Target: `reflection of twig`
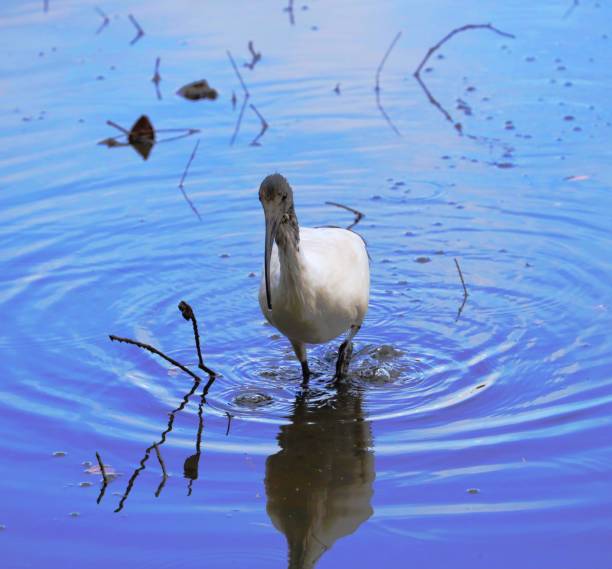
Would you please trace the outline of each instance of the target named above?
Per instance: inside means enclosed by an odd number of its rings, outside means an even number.
[[[250,94],[247,87],[233,58],[230,51],[228,49],[227,53],[233,68],[239,80],[242,87],[244,93],[244,97],[242,106],[239,114],[237,120],[233,134],[230,141],[230,145],[233,145],[235,141],[240,128],[244,113]]]
[[[201,382],[201,378],[189,369],[180,363],[149,344],[142,343],[128,338],[119,337],[114,335],[109,335],[110,341],[118,341],[118,342],[131,344],[146,350],[161,357],[186,373],[196,380]]]
[[[288,5],[288,6],[284,8],[284,11],[288,12],[289,15],[290,23],[293,26],[295,24],[294,13],[294,0],[289,0]]]
[[[335,206],[346,210],[351,212],[355,215],[355,219],[353,223],[349,225],[346,229],[349,230],[357,224],[365,215],[361,212],[355,209],[345,205],[335,202],[327,201],[326,204]]]
[[[162,479],[155,494],[156,497],[159,497],[168,477],[166,469],[165,464],[162,457],[157,442],[153,446],[156,452],[156,454],[162,470]]]
[[[380,77],[382,70],[389,55],[395,45],[403,33],[400,30],[396,35],[383,57],[377,69],[376,76],[375,90],[376,96],[376,103],[379,110],[389,125],[396,134],[401,135],[398,129],[393,123],[381,104],[380,95]]]
[[[225,413],[228,419],[226,431],[225,435],[228,436],[230,431],[231,422],[233,417],[233,415],[228,412]]]
[[[210,378],[214,378],[216,374],[213,370],[209,368],[204,364],[200,344],[200,339],[197,322],[194,312],[190,305],[185,301],[181,301],[178,306],[184,319],[192,322],[193,329],[197,353],[199,362],[198,367],[208,374]]]
[[[456,321],[458,320],[467,301],[469,294],[467,290],[465,282],[462,271],[460,267],[459,263],[455,257],[454,261],[461,281],[463,288],[464,294],[463,301],[459,309],[457,314]]]
[[[461,123],[455,122],[450,114],[435,98],[429,90],[420,75],[421,71],[431,56],[445,43],[457,34],[468,30],[479,29],[488,29],[499,35],[510,38],[515,38],[514,35],[504,32],[490,24],[468,24],[452,30],[438,42],[434,46],[430,47],[413,74],[419,84],[425,93],[430,103],[435,106],[454,127],[462,135],[462,127]]]
[[[254,111],[260,120],[261,124],[261,130],[257,136],[253,140],[250,144],[252,146],[261,146],[259,141],[263,136],[267,130],[269,126],[267,122],[253,104],[250,104],[251,109]]]
[[[109,17],[107,15],[103,10],[96,6],[95,8],[94,6],[95,11],[104,19],[98,28],[95,33],[98,34],[100,33],[109,25],[110,21]]]
[[[577,8],[579,4],[579,0],[572,0],[572,4],[570,6],[566,11],[563,17],[565,19],[571,15],[573,11]]]
[[[128,16],[130,20],[137,30],[137,34],[132,40],[129,45],[134,45],[143,35],[144,37],[144,32],[140,25],[138,23],[135,18],[132,14],[129,14]]]
[[[198,477],[199,462],[201,454],[201,443],[204,423],[203,422],[203,407],[206,402],[206,392],[203,390],[198,408],[198,428],[196,438],[196,453],[185,460],[184,467],[184,471],[185,477],[189,478],[190,480],[188,484],[188,497],[192,494],[193,483]]]
[[[253,71],[256,64],[260,61],[261,57],[261,52],[255,52],[253,41],[248,41],[248,48],[251,54],[252,58],[251,62],[244,63],[244,67],[246,67]]]
[[[162,98],[161,92],[159,86],[161,79],[160,72],[159,74],[160,62],[160,57],[156,58],[155,70],[153,78],[151,80],[154,84],[156,89],[156,93],[158,100],[161,100]]]

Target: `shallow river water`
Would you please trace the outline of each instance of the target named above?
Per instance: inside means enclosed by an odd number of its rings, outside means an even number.
[[[612,5],[604,1],[415,2],[323,0],[249,2],[61,0],[2,0],[0,11],[0,564],[5,569],[72,567],[223,568],[509,567],[608,568],[612,565],[610,473],[612,469],[612,259],[611,44]],[[293,186],[301,225],[350,225],[354,215],[326,201],[342,203],[366,214],[356,227],[370,246],[372,282],[370,310],[358,336],[349,378],[335,386],[331,382],[338,341],[309,350],[315,376],[305,390],[288,342],[263,321],[256,298],[263,261],[264,223],[256,192],[264,175],[282,172]],[[149,343],[198,372],[192,330],[176,308],[181,299],[191,303],[199,322],[205,362],[220,374],[209,388],[149,352],[108,340],[109,333]],[[128,128],[145,113],[158,133],[146,161],[131,147],[108,148],[96,143],[121,134],[107,120]],[[188,101],[174,94],[184,84],[204,78],[220,93],[216,100]],[[490,23],[514,39],[483,27],[459,32],[434,52],[417,79],[412,75],[430,47],[461,25]],[[247,102],[226,50],[231,51],[250,95]],[[95,452],[107,465],[110,483],[102,488]],[[250,70],[249,40],[262,57]],[[401,30],[379,73],[379,107],[375,87],[380,62]],[[461,266],[469,295],[466,300],[454,260]],[[179,182],[196,143],[197,149],[180,190]],[[270,126],[260,138],[259,112]],[[160,83],[152,82],[158,57]],[[165,484],[157,450],[168,472]],[[140,38],[130,15],[145,32]]]

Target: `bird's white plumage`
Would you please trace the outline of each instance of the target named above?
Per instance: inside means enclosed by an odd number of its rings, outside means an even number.
[[[302,343],[323,343],[335,338],[353,326],[360,327],[367,310],[369,295],[369,261],[365,243],[356,233],[341,228],[299,228],[299,249],[283,251],[274,243],[270,264],[270,283],[272,310],[268,309],[266,299],[265,278],[262,279],[259,295],[259,301],[262,312],[268,321],[292,341]]]

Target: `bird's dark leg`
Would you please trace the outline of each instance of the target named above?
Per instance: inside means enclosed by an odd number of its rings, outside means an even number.
[[[337,380],[346,376],[349,366],[353,351],[353,347],[352,340],[359,330],[361,326],[359,325],[352,325],[345,340],[341,345],[339,349],[337,362],[336,365],[336,370],[335,379]]]
[[[296,341],[290,340],[295,353],[297,358],[300,362],[302,370],[302,374],[304,382],[307,382],[310,376],[310,372],[307,359],[306,348],[303,342]]]

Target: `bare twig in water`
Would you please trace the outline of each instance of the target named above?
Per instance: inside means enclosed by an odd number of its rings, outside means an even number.
[[[381,104],[380,93],[381,89],[380,84],[380,76],[387,59],[392,50],[402,34],[401,30],[396,35],[390,45],[383,57],[377,69],[375,86],[376,100],[377,107],[388,124],[397,135],[401,136],[401,134],[388,115]]]
[[[132,14],[129,14],[128,17],[137,30],[137,34],[132,40],[129,45],[134,45],[143,35],[144,37],[144,32],[143,30]]]
[[[435,107],[443,114],[447,121],[451,122],[459,134],[462,134],[462,127],[461,123],[455,122],[449,112],[440,104],[427,87],[420,74],[423,68],[432,55],[444,44],[457,34],[465,31],[477,29],[487,29],[499,35],[514,39],[514,35],[500,30],[489,23],[487,24],[468,24],[452,30],[432,47],[430,47],[418,66],[413,75],[425,93],[430,103]]]
[[[200,140],[198,139],[183,173],[178,187],[183,195],[184,198],[194,213],[198,217],[199,221],[202,221],[202,218],[199,212],[193,203],[188,196],[184,189],[184,182],[190,166],[194,158],[196,153],[199,146]]]
[[[351,212],[355,215],[355,219],[353,223],[349,225],[346,229],[350,230],[363,218],[366,216],[363,213],[355,209],[345,205],[335,202],[327,201],[326,204],[341,208]]]
[[[230,431],[231,422],[233,417],[233,415],[228,412],[225,412],[225,416],[226,415],[228,419],[226,431],[225,435],[228,436]]]
[[[103,498],[109,481],[104,465],[99,453],[96,450],[96,456],[99,466],[103,481],[103,483],[101,487],[100,492],[95,503],[99,504]]]
[[[242,87],[244,93],[244,97],[240,112],[238,116],[233,134],[230,141],[230,145],[233,145],[237,137],[248,101],[250,97],[250,94],[246,85],[234,60],[232,56],[230,51],[228,49],[227,54],[229,58],[236,75],[238,78]]]
[[[192,322],[193,329],[198,359],[198,367],[206,373],[207,373],[212,380],[216,377],[216,372],[209,368],[204,364],[200,344],[200,339],[197,322],[194,312],[190,305],[186,301],[181,301],[178,306],[184,319]]]
[[[263,136],[269,127],[268,123],[252,103],[249,107],[253,110],[260,120],[261,124],[261,129],[259,133],[253,140],[250,144],[252,146],[261,146],[259,141]]]
[[[94,7],[95,10],[100,16],[103,20],[99,27],[98,27],[96,31],[96,35],[101,33],[109,24],[110,20],[106,13],[101,9],[97,6]]]
[[[108,478],[106,472],[105,467],[101,458],[100,454],[96,450],[96,456],[99,466],[100,470],[103,480],[104,483],[108,483]]]
[[[109,340],[134,345],[140,348],[148,351],[159,356],[186,373],[196,380],[201,382],[201,378],[196,374],[179,362],[168,356],[151,345],[133,340],[128,338],[119,337],[114,335],[109,335]]]
[[[253,41],[248,41],[248,48],[252,58],[251,62],[244,63],[244,67],[248,68],[251,70],[253,70],[255,66],[261,59],[261,52],[255,52]]]
[[[289,13],[290,24],[293,26],[295,24],[294,13],[294,0],[289,0],[288,2],[288,6],[284,8],[284,11]]]
[[[165,464],[161,455],[158,444],[156,442],[153,446],[155,450],[158,460],[162,470],[162,479],[155,493],[155,497],[159,497],[164,487],[168,477]]]
[[[182,175],[180,182],[178,187],[182,189],[184,186],[184,182],[188,172],[190,166],[195,156],[199,146],[200,140],[201,139],[198,139],[193,150],[191,155]]]
[[[106,120],[106,124],[120,131],[129,136],[130,132],[130,131],[110,120]]]
[[[464,294],[462,303],[458,311],[457,316],[455,321],[457,321],[459,318],[467,301],[469,294],[467,290],[465,282],[462,271],[460,267],[459,263],[455,257],[454,261],[463,287]]]
[[[161,81],[161,77],[159,72],[160,66],[160,57],[157,57],[156,59],[154,75],[151,80],[154,84],[156,89],[156,93],[158,100],[162,99],[161,91],[159,86]]]
[[[568,18],[579,5],[579,0],[572,0],[572,4],[570,6],[566,11],[563,17],[563,19],[564,19]]]

